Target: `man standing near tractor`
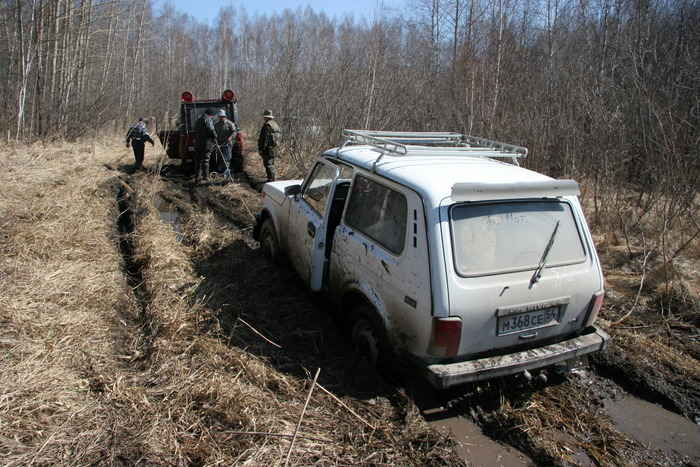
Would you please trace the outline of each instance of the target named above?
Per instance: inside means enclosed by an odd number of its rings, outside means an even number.
[[[267,176],[267,182],[275,181],[275,175],[274,160],[278,152],[277,148],[279,141],[279,136],[281,131],[279,125],[274,121],[274,117],[271,110],[265,110],[262,115],[264,119],[264,123],[259,134],[258,145],[259,154],[261,155]]]
[[[209,170],[210,158],[212,149],[217,137],[212,120],[213,112],[212,108],[207,108],[195,123],[194,129],[195,137],[196,164],[195,173],[195,184],[201,179],[205,181],[212,181]]]
[[[224,109],[220,109],[218,113],[218,121],[213,125],[217,136],[217,143],[225,163],[226,170],[230,172],[232,168],[231,163],[233,140],[237,134],[237,130],[235,125],[232,121],[227,119],[226,111]],[[236,168],[234,167],[234,172],[236,172]],[[224,175],[228,175],[225,171]]]
[[[141,117],[138,122],[130,127],[126,135],[126,148],[132,147],[135,159],[134,172],[143,169],[143,165],[145,150],[145,143],[150,142],[152,146],[154,146],[154,142],[148,133],[145,123],[145,119]]]

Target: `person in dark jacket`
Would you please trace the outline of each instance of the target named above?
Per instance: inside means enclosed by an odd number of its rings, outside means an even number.
[[[281,129],[278,124],[274,121],[274,117],[271,110],[265,110],[262,115],[264,119],[264,123],[259,134],[258,145],[259,154],[261,155],[266,172],[268,182],[275,180],[275,172],[274,161],[278,151],[277,147],[279,142]]]
[[[236,126],[232,121],[227,119],[226,111],[222,109],[217,113],[218,121],[214,125],[217,136],[217,143],[225,163],[226,170],[231,171],[231,160],[233,140],[236,136],[237,132]]]
[[[195,137],[195,148],[197,159],[195,178],[195,182],[200,180],[211,181],[209,169],[210,159],[212,149],[217,137],[212,120],[215,111],[208,107],[195,123],[194,129]]]
[[[148,133],[145,123],[145,118],[139,118],[138,122],[130,127],[126,135],[126,148],[132,147],[135,159],[134,171],[141,170],[143,169],[143,165],[145,150],[145,143],[149,141],[153,147],[155,143]]]

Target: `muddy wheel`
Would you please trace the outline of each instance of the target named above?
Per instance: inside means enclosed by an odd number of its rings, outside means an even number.
[[[355,351],[367,362],[374,367],[380,367],[386,365],[389,353],[387,344],[381,331],[380,325],[367,304],[359,304],[354,307],[350,323],[350,335],[352,344]]]
[[[277,263],[280,258],[280,252],[279,245],[273,224],[269,219],[263,222],[260,233],[260,249],[263,256],[273,263]]]

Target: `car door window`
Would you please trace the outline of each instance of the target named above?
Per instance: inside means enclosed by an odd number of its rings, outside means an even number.
[[[394,254],[399,255],[404,249],[406,233],[407,207],[407,201],[405,196],[399,192],[363,176],[357,176],[347,209],[345,220],[348,225],[377,243]]]
[[[311,174],[307,180],[304,188],[302,192],[302,197],[323,219],[328,202],[335,174],[334,168],[327,165],[319,163],[314,168]]]
[[[351,166],[341,163],[337,163],[340,172],[339,179],[340,180],[347,180],[349,181],[351,179],[354,172],[354,170]]]

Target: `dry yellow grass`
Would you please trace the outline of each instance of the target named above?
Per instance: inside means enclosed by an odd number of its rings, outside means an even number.
[[[328,346],[335,335],[330,327],[319,326],[315,306],[297,286],[293,273],[258,261],[247,231],[250,211],[255,211],[255,194],[236,185],[198,189],[175,189],[152,173],[124,174],[133,156],[116,142],[94,141],[87,143],[3,147],[0,155],[0,457],[4,464],[172,464],[284,465],[288,457],[291,465],[460,465],[448,439],[429,428],[410,399],[400,392],[388,398],[353,394],[348,378],[355,370],[341,347]],[[674,373],[697,387],[697,345],[689,337],[697,311],[697,243],[693,239],[675,260],[670,274],[661,268],[664,254],[650,255],[646,265],[642,261],[651,244],[632,234],[650,237],[663,225],[656,221],[636,223],[638,230],[624,234],[610,225],[595,231],[607,270],[609,295],[603,321],[614,335],[613,348],[632,367],[661,375],[668,382]],[[573,458],[572,450],[581,449],[601,464],[630,462],[624,451],[642,449],[612,430],[605,418],[587,410],[587,401],[597,396],[572,380],[561,385],[522,396],[504,396],[489,418],[545,459]],[[185,243],[178,243],[169,227],[161,222],[154,204],[160,196],[180,211]],[[689,240],[688,218],[677,218],[664,247],[672,252]],[[647,281],[633,313],[619,326],[609,326],[631,308],[644,273]],[[246,169],[254,181],[263,177],[262,165],[252,150]],[[670,296],[685,308],[657,312],[650,306]],[[311,383],[317,367],[333,386],[329,392]],[[298,169],[282,158],[279,163],[281,173],[298,176]],[[147,165],[156,166],[158,149],[147,147]],[[626,208],[622,216],[633,220],[635,213]]]
[[[121,322],[131,319],[134,305],[123,277],[121,256],[116,247],[114,198],[109,189],[111,176],[99,162],[95,146],[79,145],[48,148],[36,145],[32,147],[3,148],[0,164],[2,181],[0,185],[0,242],[2,250],[0,289],[0,341],[4,350],[0,354],[0,379],[2,387],[0,398],[0,444],[6,463],[91,462],[100,458],[110,436],[108,404],[103,397],[95,397],[95,386],[103,368],[118,364],[119,350],[113,337],[122,335]]]
[[[197,273],[192,263],[242,239],[236,228],[225,230],[208,209],[194,209],[184,216],[187,244],[178,244],[169,227],[161,222],[153,203],[163,187],[155,174],[143,173],[128,177],[118,169],[131,161],[131,154],[117,145],[104,141],[81,144],[4,148],[0,156],[0,400],[0,455],[5,465],[46,464],[180,464],[283,465],[347,465],[359,463],[401,465],[460,465],[449,440],[428,427],[408,398],[399,395],[392,405],[330,394],[312,384],[312,378],[280,373],[265,358],[228,343],[245,328],[240,325],[222,333],[221,320],[237,318],[217,307],[223,293]],[[147,164],[157,151],[147,148]],[[122,235],[118,232],[118,219],[125,220]]]

